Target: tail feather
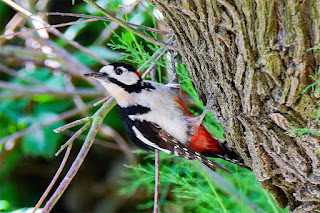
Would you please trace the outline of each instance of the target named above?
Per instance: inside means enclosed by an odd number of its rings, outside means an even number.
[[[244,163],[244,161],[239,154],[238,154],[229,146],[228,146],[226,142],[220,142],[219,144],[222,150],[223,151],[219,153],[217,152],[207,151],[202,153],[203,155],[207,157],[220,158],[227,161],[249,169]]]

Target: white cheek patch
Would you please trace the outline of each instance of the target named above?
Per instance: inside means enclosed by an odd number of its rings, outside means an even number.
[[[114,76],[114,78],[115,78],[122,83],[126,84],[127,85],[132,85],[137,83],[139,79],[139,78],[134,72],[126,71],[127,72],[123,72],[123,74],[118,76]]]
[[[149,146],[162,151],[168,154],[171,154],[171,151],[169,150],[164,149],[159,147],[159,146],[154,143],[150,141],[142,135],[142,134],[134,125],[132,128],[135,133],[136,137],[144,143],[148,145]]]
[[[108,74],[108,75],[112,74],[112,73],[114,69],[115,68],[111,65],[107,65],[107,66],[102,67],[99,72],[104,72]]]

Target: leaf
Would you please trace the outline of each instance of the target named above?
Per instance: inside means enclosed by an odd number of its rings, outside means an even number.
[[[310,47],[312,48],[307,49],[307,51],[314,50],[320,50],[320,47],[316,46],[314,47]]]
[[[0,211],[3,211],[9,208],[10,206],[9,202],[6,200],[0,200]]]
[[[27,76],[36,79],[40,81],[45,81],[50,75],[50,70],[43,68],[37,68],[31,71],[27,70],[28,69],[23,69],[19,70],[18,74],[22,76]],[[23,80],[17,79],[14,81],[17,83],[25,84]]]
[[[62,138],[61,134],[57,134],[52,131],[60,126],[64,125],[65,124],[61,121],[42,129],[37,130],[32,133],[27,135],[23,138],[22,149],[24,153],[35,156],[40,156],[49,157],[53,156],[57,149],[59,143]],[[39,112],[36,116],[34,124],[46,121],[54,118],[58,115],[57,114],[50,112]]]

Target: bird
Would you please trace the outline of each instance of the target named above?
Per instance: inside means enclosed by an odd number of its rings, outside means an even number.
[[[216,138],[212,137],[201,122],[206,112],[202,113],[199,117],[192,116],[180,97],[180,94],[168,84],[162,84],[155,82],[142,79],[140,73],[131,65],[125,63],[115,62],[101,68],[99,72],[88,73],[84,76],[98,80],[105,89],[115,98],[119,115],[126,129],[129,139],[137,146],[145,150],[151,151],[155,149],[180,157],[190,160],[196,160],[202,163],[215,172],[218,169],[230,173],[225,167],[207,158],[209,156],[224,159],[233,162],[238,159],[238,155],[222,141]]]

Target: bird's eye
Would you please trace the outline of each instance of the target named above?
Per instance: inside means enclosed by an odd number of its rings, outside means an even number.
[[[120,69],[116,69],[115,72],[117,75],[120,75],[124,72]]]

